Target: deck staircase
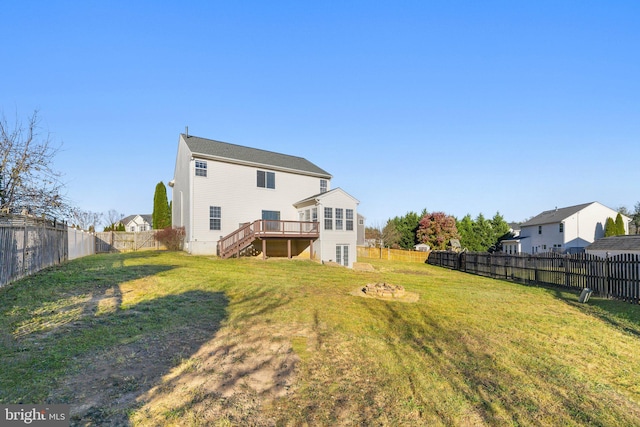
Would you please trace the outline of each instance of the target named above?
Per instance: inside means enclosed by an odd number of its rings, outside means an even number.
[[[246,253],[251,254],[255,253],[249,248],[257,240],[283,239],[290,240],[315,240],[319,238],[319,222],[299,221],[267,220],[257,220],[250,223],[244,224],[236,230],[228,235],[223,237],[218,244],[218,253],[221,258],[226,259],[234,256],[239,257]]]

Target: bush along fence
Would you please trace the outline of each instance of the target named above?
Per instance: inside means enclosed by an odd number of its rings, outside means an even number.
[[[618,299],[637,304],[640,299],[640,254],[623,254],[611,257],[603,258],[587,254],[561,255],[552,253],[539,255],[465,252],[432,251],[426,262],[431,265],[440,266],[483,276],[528,284],[538,284],[580,289],[588,288],[600,296]]]
[[[68,257],[68,233],[66,224],[59,221],[25,216],[5,215],[0,215],[0,287],[10,282],[34,273],[44,268],[64,262]]]

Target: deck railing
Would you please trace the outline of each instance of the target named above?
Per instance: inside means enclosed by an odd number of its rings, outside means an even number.
[[[254,240],[266,238],[317,239],[319,236],[319,223],[307,221],[269,220],[258,220],[245,224],[235,231],[226,236],[222,237],[219,242],[219,255],[224,258],[229,257],[239,252],[251,244]]]

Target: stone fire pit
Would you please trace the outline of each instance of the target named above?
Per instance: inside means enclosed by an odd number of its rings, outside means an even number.
[[[417,301],[419,297],[416,293],[410,292],[406,292],[403,286],[382,282],[377,283],[370,283],[363,287],[357,289],[356,291],[352,292],[352,295],[388,300],[392,300],[406,302],[413,302]]]

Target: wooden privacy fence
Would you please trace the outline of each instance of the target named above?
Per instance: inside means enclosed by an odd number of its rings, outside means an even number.
[[[24,216],[8,215],[0,215],[0,286],[34,273],[44,268],[61,263],[68,258],[68,233],[66,224],[52,220]]]
[[[397,261],[404,261],[424,263],[429,256],[429,252],[400,250],[398,249],[380,248],[357,246],[357,254],[358,258],[368,258],[383,259]]]
[[[135,251],[143,249],[160,249],[160,245],[155,238],[155,231],[151,230],[150,231],[134,232],[99,232],[95,233],[95,253],[108,252],[120,252]]]
[[[432,251],[427,261],[428,264],[450,268],[469,273],[500,279],[529,284],[540,284],[580,289],[589,288],[601,296],[636,303],[640,302],[640,254],[623,254],[606,258],[585,254],[561,255],[552,253],[539,255],[490,253]]]

